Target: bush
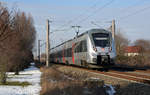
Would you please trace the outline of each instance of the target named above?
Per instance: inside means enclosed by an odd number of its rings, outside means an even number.
[[[118,55],[116,59],[116,64],[121,66],[130,67],[150,67],[150,64],[147,62],[149,62],[149,58],[148,58],[144,56],[139,55],[137,56],[130,56]]]

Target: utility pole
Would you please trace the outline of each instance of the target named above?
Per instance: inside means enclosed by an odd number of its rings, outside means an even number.
[[[76,35],[77,37],[79,33],[79,28],[81,28],[81,26],[72,26],[72,28],[77,28]]]
[[[38,40],[38,59],[40,63],[40,41],[42,40]]]
[[[50,27],[49,24],[49,20],[47,20],[46,25],[47,23],[47,27],[46,40],[46,65],[48,68],[49,65],[49,63],[50,59],[49,61],[50,54],[49,52],[50,48],[49,50],[50,46],[49,39],[50,32],[49,31]]]
[[[113,40],[115,37],[115,20],[112,20],[112,24],[111,28]]]

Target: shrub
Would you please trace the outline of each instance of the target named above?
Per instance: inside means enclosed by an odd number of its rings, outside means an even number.
[[[133,67],[150,67],[150,64],[147,62],[149,62],[149,58],[144,56],[139,55],[137,56],[130,56],[118,55],[116,59],[116,64],[121,66],[130,67],[128,66]]]

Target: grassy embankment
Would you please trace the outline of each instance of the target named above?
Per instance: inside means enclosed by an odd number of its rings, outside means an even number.
[[[86,74],[83,76],[77,75],[79,74],[71,75],[69,73],[65,73],[65,74],[61,72],[60,73],[57,69],[57,67],[53,66],[48,68],[42,67],[41,70],[43,72],[41,80],[41,85],[42,89],[41,91],[41,95],[107,95],[106,93],[106,89],[102,86],[104,85],[103,81],[86,81],[86,80],[88,76],[86,76]]]

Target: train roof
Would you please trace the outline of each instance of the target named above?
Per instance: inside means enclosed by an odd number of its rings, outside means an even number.
[[[110,31],[103,29],[92,29],[87,31],[90,33],[97,32],[101,32],[110,33]]]
[[[91,33],[100,32],[100,31],[104,33],[105,32],[106,33],[110,33],[110,31],[103,29],[91,29],[77,36],[72,39],[66,41],[50,49],[51,50],[62,45],[75,39],[76,38],[78,38],[88,33]]]

